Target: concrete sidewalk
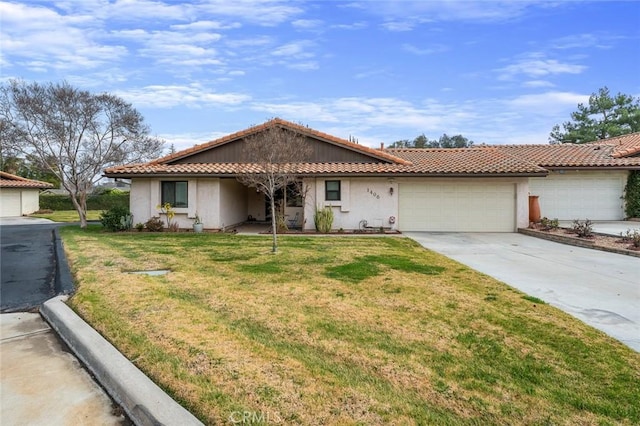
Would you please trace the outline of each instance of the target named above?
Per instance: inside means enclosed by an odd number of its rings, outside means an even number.
[[[126,425],[131,424],[118,406],[113,404],[102,388],[96,384],[47,323],[36,313],[13,313],[0,315],[0,422],[1,426],[20,425]]]

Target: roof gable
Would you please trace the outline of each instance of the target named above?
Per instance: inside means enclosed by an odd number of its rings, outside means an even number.
[[[276,118],[263,124],[225,136],[221,138],[183,150],[156,160],[149,164],[180,164],[237,163],[244,163],[248,162],[243,153],[244,144],[246,139],[275,126],[294,131],[304,135],[313,149],[309,163],[371,163],[410,164],[405,160],[394,156],[384,151],[373,149],[281,119]]]
[[[53,188],[53,185],[47,182],[38,181],[29,179],[8,173],[0,171],[0,187],[5,188],[33,188],[37,189],[42,188]]]

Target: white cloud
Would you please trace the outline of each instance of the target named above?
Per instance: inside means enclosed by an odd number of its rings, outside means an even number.
[[[608,34],[599,34],[583,33],[563,37],[553,40],[551,44],[553,48],[562,50],[569,49],[578,49],[580,48],[585,49],[592,48],[607,49],[612,47],[614,41],[620,37],[613,36]]]
[[[538,79],[540,77],[559,74],[579,74],[586,70],[587,66],[561,62],[555,59],[547,59],[544,54],[536,53],[531,53],[517,60],[513,63],[505,67],[496,70],[499,74],[499,80],[510,80],[520,75],[524,75],[530,78]]]
[[[251,96],[240,93],[215,93],[197,84],[189,85],[151,85],[135,89],[131,89],[116,91],[115,94],[137,106],[143,106],[157,108],[167,108],[181,106],[196,108],[208,106],[227,107],[240,105],[250,100]]]
[[[20,63],[35,71],[45,71],[49,69],[69,70],[84,69],[94,69],[121,59],[128,54],[128,49],[121,45],[106,45],[98,43],[95,39],[101,35],[101,31],[96,29],[99,25],[95,18],[88,15],[61,15],[53,10],[42,7],[2,2],[0,6],[0,14],[2,18],[1,32],[3,61],[9,64]]]
[[[520,108],[526,108],[532,111],[537,111],[548,114],[553,114],[553,110],[564,109],[568,106],[576,107],[578,103],[588,102],[589,95],[585,95],[568,92],[545,92],[547,93],[521,95],[507,102],[508,105]]]
[[[318,29],[322,27],[324,23],[320,20],[311,19],[299,19],[291,22],[291,25],[295,28],[305,30],[314,30]]]
[[[307,50],[313,46],[313,42],[306,40],[302,40],[285,44],[280,46],[273,49],[271,53],[274,56],[284,56],[294,58],[307,58],[312,57],[315,55]]]
[[[404,1],[382,0],[373,2],[362,1],[352,3],[352,7],[368,12],[373,15],[382,16],[385,20],[383,27],[391,31],[409,31],[421,24],[446,21],[479,22],[485,22],[490,23],[498,21],[505,21],[519,18],[527,13],[530,9],[556,7],[562,6],[562,2],[542,2],[534,0],[504,1],[486,1],[478,0],[456,1],[441,0],[419,1]]]
[[[406,43],[401,46],[403,50],[416,55],[421,55],[419,56],[441,53],[448,51],[450,49],[446,46],[441,44],[435,44],[428,47],[423,48],[417,47],[411,44]]]
[[[232,1],[224,0],[207,0],[209,1],[197,5],[198,13],[204,12],[216,16],[226,16],[241,19],[243,21],[250,22],[266,26],[274,26],[285,22],[294,20],[294,17],[300,15],[303,11],[302,7],[298,7],[293,3],[281,0],[236,0]]]
[[[551,87],[556,86],[552,83],[548,81],[542,80],[531,80],[523,83],[524,88],[525,87],[534,88]]]

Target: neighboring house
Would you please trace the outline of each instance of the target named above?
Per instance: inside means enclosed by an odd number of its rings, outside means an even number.
[[[50,183],[32,180],[4,172],[0,172],[0,217],[7,217],[27,215],[39,210],[39,194],[41,189],[45,189],[54,187]]]
[[[529,191],[531,195],[538,195],[542,216],[564,220],[582,219],[601,220],[621,220],[625,218],[624,205],[624,190],[630,170],[640,170],[640,132],[585,144],[527,145],[514,145],[498,147],[501,151],[533,163],[548,170],[549,174],[545,178],[533,177],[529,179]]]
[[[280,199],[284,215],[290,218],[298,216],[303,229],[313,229],[315,209],[330,205],[334,213],[334,229],[359,229],[366,220],[367,226],[389,228],[404,231],[458,231],[513,232],[519,227],[528,227],[528,197],[530,193],[530,182],[546,179],[550,171],[534,158],[527,158],[510,147],[486,147],[451,149],[373,149],[280,119],[274,119],[261,125],[143,164],[113,167],[105,171],[106,177],[131,179],[130,205],[135,222],[143,222],[159,213],[157,206],[168,201],[175,207],[177,222],[184,228],[189,228],[197,212],[207,229],[223,229],[249,220],[266,221],[269,214],[265,195],[243,185],[235,178],[240,172],[254,170],[258,165],[243,162],[243,148],[245,139],[272,126],[294,129],[304,134],[313,151],[310,161],[298,165],[299,179],[305,189],[303,198],[288,196],[284,190]],[[614,164],[627,162],[630,168],[640,169],[640,158],[625,159],[608,158]],[[599,151],[614,150],[602,144]],[[539,146],[554,149],[552,145]]]

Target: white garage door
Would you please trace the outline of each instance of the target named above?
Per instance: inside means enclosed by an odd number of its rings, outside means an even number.
[[[530,178],[530,194],[539,196],[541,215],[562,220],[586,219],[597,220],[620,220],[624,219],[623,201],[622,197],[627,175],[626,171],[598,172],[576,172],[568,171],[563,174],[555,172],[544,178]]]
[[[0,191],[0,216],[2,217],[21,216],[21,195],[20,190],[10,189],[7,189]]]
[[[400,183],[399,188],[399,228],[403,231],[483,232],[515,232],[515,185],[507,183],[448,183]]]

